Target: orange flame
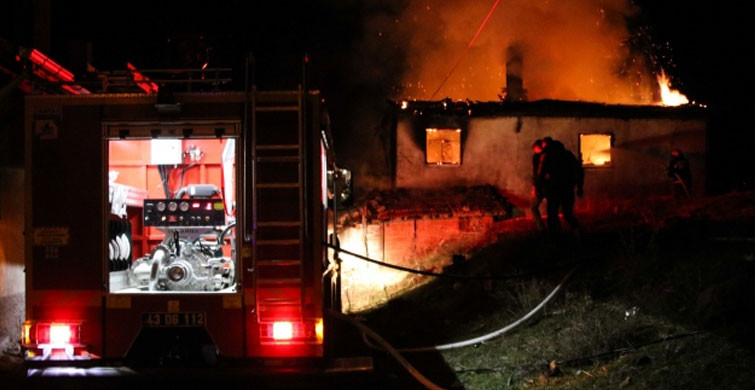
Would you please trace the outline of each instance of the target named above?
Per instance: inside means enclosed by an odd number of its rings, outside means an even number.
[[[661,74],[657,76],[657,79],[660,87],[661,95],[661,100],[660,105],[667,106],[678,106],[690,103],[689,102],[688,98],[683,94],[677,90],[671,88],[670,84],[670,80],[663,70],[661,70]]]

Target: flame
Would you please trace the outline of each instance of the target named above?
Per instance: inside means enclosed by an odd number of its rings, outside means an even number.
[[[688,98],[676,89],[671,89],[670,84],[670,80],[663,70],[661,70],[661,74],[657,76],[657,79],[660,87],[661,95],[661,100],[660,104],[664,106],[678,106],[690,103],[689,102]]]

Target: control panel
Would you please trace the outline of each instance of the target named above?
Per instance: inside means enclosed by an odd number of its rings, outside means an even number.
[[[144,199],[144,226],[221,226],[225,225],[225,218],[224,205],[222,199]]]

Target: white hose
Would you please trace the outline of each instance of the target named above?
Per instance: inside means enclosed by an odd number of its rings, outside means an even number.
[[[366,334],[375,341],[387,352],[403,366],[407,371],[411,375],[424,386],[428,389],[435,390],[443,390],[443,388],[438,386],[425,377],[404,358],[401,354],[379,335],[367,326],[344,314],[330,310],[332,315],[353,325],[360,329],[365,334]]]
[[[420,352],[453,349],[472,345],[486,341],[499,336],[515,328],[530,318],[544,307],[558,292],[575,271],[574,267],[552,291],[548,296],[534,308],[524,316],[516,321],[508,325],[493,332],[471,339],[448,344],[432,346],[399,349],[400,352]]]

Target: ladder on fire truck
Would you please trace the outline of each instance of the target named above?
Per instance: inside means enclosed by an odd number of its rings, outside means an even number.
[[[256,311],[260,324],[278,321],[306,321],[315,316],[303,281],[312,279],[311,268],[306,264],[308,253],[306,249],[307,224],[306,185],[305,181],[307,165],[306,102],[306,92],[301,89],[297,91],[266,93],[264,101],[252,97],[252,115],[253,183],[252,218],[254,233],[253,249]]]

